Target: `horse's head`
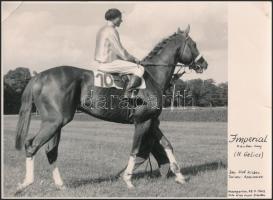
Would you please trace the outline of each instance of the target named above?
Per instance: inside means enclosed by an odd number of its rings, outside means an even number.
[[[207,61],[206,61],[200,53],[198,49],[195,40],[194,42],[190,36],[189,37],[190,26],[188,25],[189,26],[185,29],[187,30],[181,31],[179,27],[177,33],[177,34],[181,34],[184,38],[185,39],[184,42],[179,49],[179,56],[178,60],[179,62],[189,66],[189,68],[194,70],[198,73],[202,73],[204,71],[203,70],[207,69],[208,65]]]

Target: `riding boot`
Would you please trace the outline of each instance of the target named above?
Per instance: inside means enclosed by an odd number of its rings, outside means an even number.
[[[131,75],[131,78],[130,78],[128,83],[125,89],[124,98],[135,98],[132,95],[132,93],[136,87],[139,87],[137,86],[141,85],[141,78],[137,76],[133,75]]]

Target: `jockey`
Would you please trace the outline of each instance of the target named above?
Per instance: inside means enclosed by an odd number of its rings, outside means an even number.
[[[100,70],[112,73],[123,73],[132,75],[126,88],[124,96],[126,98],[130,98],[130,95],[134,88],[135,88],[141,84],[141,78],[144,73],[144,68],[140,65],[140,61],[125,50],[120,41],[119,35],[116,27],[119,27],[122,21],[122,13],[117,9],[113,8],[108,10],[105,14],[105,19],[107,20],[107,24],[100,29],[97,34],[96,38],[95,61],[98,62],[98,67]]]

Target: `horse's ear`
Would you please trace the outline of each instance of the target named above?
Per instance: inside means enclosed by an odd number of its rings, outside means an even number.
[[[190,25],[188,25],[184,32],[185,36],[189,36],[188,35],[190,31]]]
[[[178,33],[182,33],[182,32],[180,28],[181,27],[178,27],[177,32]]]

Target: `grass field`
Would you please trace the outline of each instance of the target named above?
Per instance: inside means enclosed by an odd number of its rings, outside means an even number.
[[[51,170],[47,160],[43,149],[39,151],[35,159],[35,183],[17,197],[199,197],[217,197],[226,196],[227,186],[227,171],[226,167],[227,153],[227,122],[185,122],[161,121],[161,128],[172,144],[173,145],[175,154],[184,174],[190,177],[190,181],[186,184],[182,186],[175,183],[173,177],[166,179],[157,176],[156,170],[157,166],[152,157],[153,168],[155,171],[152,176],[145,172],[146,162],[137,170],[133,179],[136,189],[131,191],[127,189],[123,181],[115,176],[127,163],[132,142],[133,126],[101,121],[78,120],[77,118],[63,128],[61,142],[59,148],[59,168],[68,190],[62,191],[56,190],[53,182]],[[24,151],[16,151],[14,147],[15,129],[17,121],[17,116],[4,116],[3,148],[4,152],[3,163],[3,190],[2,192],[4,197],[13,197],[16,190],[17,184],[23,180],[25,172],[25,160]],[[32,119],[30,129],[30,134],[35,134],[39,127],[40,121],[36,119]]]
[[[175,108],[172,111],[170,107],[166,108],[163,108],[162,113],[161,113],[159,118],[163,121],[171,121],[184,122],[188,121],[191,122],[195,121],[198,122],[227,122],[227,107],[187,107],[184,109],[183,107]],[[77,113],[77,115],[75,115],[74,120],[89,121],[101,121],[101,120],[86,114],[82,113]],[[35,113],[34,112],[32,118],[36,119],[40,119],[39,114],[37,117]]]

